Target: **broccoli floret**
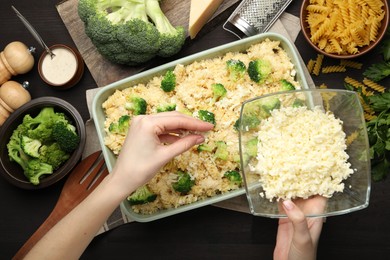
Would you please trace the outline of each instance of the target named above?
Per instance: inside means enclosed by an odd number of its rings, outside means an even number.
[[[213,93],[213,98],[214,102],[218,101],[219,100],[225,96],[226,96],[227,92],[227,91],[223,84],[219,83],[215,83],[211,85]]]
[[[276,97],[269,97],[269,98],[262,100],[260,100],[261,106],[265,112],[269,115],[271,111],[275,109],[279,109],[281,105],[281,101]]]
[[[147,107],[147,103],[146,100],[140,97],[134,96],[128,98],[125,104],[125,109],[132,111],[134,115],[142,115],[146,114]]]
[[[37,159],[32,159],[27,162],[26,168],[24,169],[24,173],[25,175],[33,185],[37,185],[40,183],[40,179],[42,175],[48,174],[52,174],[53,172],[53,168],[50,164],[44,163],[40,161]]]
[[[156,110],[157,110],[157,113],[172,111],[175,111],[176,109],[176,104],[166,104],[158,106]]]
[[[202,151],[208,152],[212,152],[214,149],[214,147],[210,145],[203,143],[204,144],[200,144],[197,148],[198,153],[199,152],[204,152]]]
[[[56,122],[53,126],[52,131],[52,135],[54,140],[64,152],[70,153],[74,151],[78,146],[80,141],[80,138],[76,131],[76,128],[70,123],[60,122]]]
[[[228,179],[230,183],[237,185],[241,185],[242,183],[242,178],[239,172],[235,170],[231,170],[224,173],[224,177]]]
[[[161,82],[161,89],[165,92],[170,92],[174,90],[176,85],[176,76],[172,70],[168,70],[163,77],[163,78]]]
[[[158,1],[145,0],[80,0],[78,3],[78,13],[80,18],[84,23],[86,35],[89,37],[101,55],[112,62],[132,66],[139,65],[148,61],[157,55],[165,57],[170,56],[178,52],[184,43],[185,37],[184,29],[180,28],[169,28],[166,21],[160,17],[165,16],[159,7]],[[146,4],[149,1],[148,6],[148,11]],[[149,19],[153,20],[154,24]]]
[[[148,185],[144,185],[140,187],[129,196],[128,195],[127,199],[131,205],[135,205],[144,204],[149,202],[153,202],[157,197],[157,195],[152,192],[147,186]]]
[[[210,112],[206,110],[199,110],[198,113],[198,118],[203,121],[211,123],[215,125],[216,124],[215,117],[214,113]]]
[[[58,143],[53,143],[46,145],[42,145],[39,150],[39,158],[38,158],[41,162],[46,163],[52,166],[54,170],[58,169],[63,163],[69,159],[70,155],[70,154],[62,150],[61,149]]]
[[[252,139],[247,142],[246,141],[245,148],[245,152],[251,157],[256,157],[257,153],[258,138],[254,138]]]
[[[178,171],[177,174],[177,178],[176,182],[173,182],[172,185],[173,189],[178,192],[184,195],[185,194],[186,194],[190,191],[192,187],[195,183],[195,181],[188,172]]]
[[[280,86],[281,91],[289,91],[294,90],[296,89],[294,85],[290,82],[284,79],[283,79],[279,82],[281,83]]]
[[[257,59],[249,62],[247,71],[249,76],[251,80],[257,83],[261,83],[264,82],[267,77],[271,74],[272,70],[272,68],[270,62],[266,60]]]
[[[146,0],[146,12],[147,14],[153,22],[160,34],[160,48],[157,54],[162,57],[169,57],[179,52],[184,44],[186,36],[186,32],[182,26],[174,27],[162,11],[160,7],[159,0]]]
[[[37,158],[39,157],[39,150],[42,145],[42,142],[36,139],[29,138],[28,136],[22,135],[21,138],[21,147],[24,153],[32,157]]]
[[[293,103],[292,106],[292,107],[296,107],[294,108],[298,107],[305,106],[305,101],[301,99],[296,98]]]
[[[222,160],[228,160],[229,153],[228,152],[228,147],[226,143],[227,142],[221,141],[217,141],[216,144],[216,150],[214,156]]]
[[[112,122],[109,127],[109,132],[116,134],[126,135],[129,127],[130,120],[130,116],[128,115],[124,115],[120,117],[117,122]]]
[[[246,66],[242,61],[233,59],[231,59],[226,62],[226,66],[229,76],[233,81],[237,81],[242,78],[243,78],[246,72]]]

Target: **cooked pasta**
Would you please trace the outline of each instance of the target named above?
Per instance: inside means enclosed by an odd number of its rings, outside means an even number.
[[[350,0],[346,1],[324,0],[322,1],[311,1],[307,8],[307,15],[306,20],[308,23],[311,36],[310,37],[311,41],[324,51],[330,53],[345,55],[350,54],[355,54],[359,52],[359,48],[368,45],[377,39],[378,33],[385,15],[384,6],[384,0]]]

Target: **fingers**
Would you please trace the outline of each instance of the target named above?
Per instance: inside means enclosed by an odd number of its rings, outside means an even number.
[[[307,226],[306,218],[303,212],[290,200],[287,200],[283,201],[283,207],[288,217],[292,223],[294,228],[295,232],[302,235],[309,235],[308,224]]]

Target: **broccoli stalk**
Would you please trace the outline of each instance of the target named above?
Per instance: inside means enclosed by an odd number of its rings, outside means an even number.
[[[157,195],[152,192],[147,186],[148,185],[144,185],[140,187],[130,195],[127,198],[127,199],[131,205],[135,205],[144,204],[149,202],[153,202],[157,197]]]
[[[53,169],[52,165],[45,163],[42,162],[37,159],[33,159],[29,160],[24,171],[25,176],[26,176],[33,185],[38,185],[40,182],[40,177],[46,174],[51,174],[53,173]]]
[[[160,48],[157,54],[162,57],[168,57],[173,55],[177,53],[181,48],[184,44],[186,36],[185,31],[183,27],[174,27],[162,11],[158,0],[146,0],[146,12],[153,22],[157,29],[160,33]]]
[[[197,151],[200,152],[212,152],[214,149],[214,147],[210,145],[204,143],[200,144],[197,148]]]

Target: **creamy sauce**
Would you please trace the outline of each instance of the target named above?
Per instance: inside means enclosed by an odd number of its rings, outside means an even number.
[[[44,58],[42,62],[42,72],[47,81],[51,82],[53,84],[57,85],[61,85],[67,83],[75,74],[77,70],[77,60],[74,54],[69,50],[65,48],[56,48],[51,51],[56,55],[52,58],[48,53]]]

